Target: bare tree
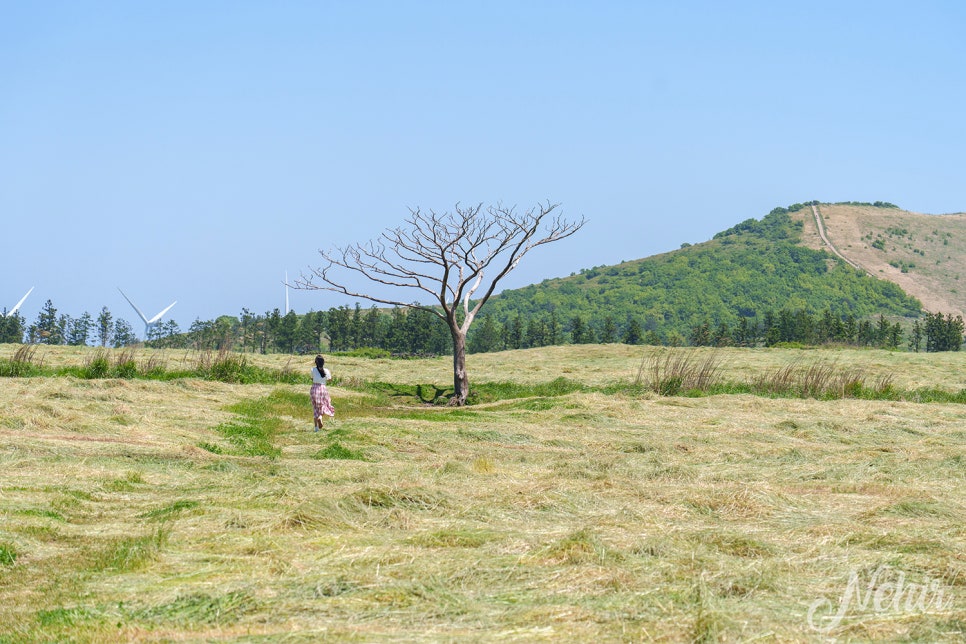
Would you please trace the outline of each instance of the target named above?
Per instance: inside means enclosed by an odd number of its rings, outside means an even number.
[[[493,293],[499,281],[514,269],[528,252],[538,246],[570,237],[584,225],[585,219],[570,223],[554,213],[559,205],[547,202],[520,214],[512,207],[479,205],[465,208],[456,203],[454,211],[440,214],[411,209],[405,226],[385,231],[377,240],[319,252],[328,264],[296,279],[295,288],[328,290],[378,303],[428,311],[444,320],[450,331],[453,343],[454,392],[451,404],[464,405],[469,393],[469,381],[466,366],[466,339],[468,331],[481,308]],[[378,296],[356,291],[334,275],[345,271],[362,277],[375,284],[418,291],[417,296],[431,295],[432,304],[421,304],[412,299]]]

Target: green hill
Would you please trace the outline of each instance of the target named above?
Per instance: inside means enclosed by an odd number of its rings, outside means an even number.
[[[685,338],[693,327],[703,324],[735,326],[741,318],[754,318],[785,309],[819,314],[829,309],[836,316],[870,317],[879,315],[911,317],[922,314],[921,304],[892,282],[874,278],[823,250],[811,249],[802,244],[802,223],[788,214],[804,207],[800,204],[787,208],[777,208],[760,220],[750,219],[716,235],[712,240],[653,257],[584,270],[569,277],[545,280],[539,284],[502,292],[488,303],[483,312],[504,325],[513,325],[517,315],[523,320],[544,319],[562,333],[578,318],[592,330],[598,339],[616,330],[618,339],[633,320],[665,341],[676,333]]]

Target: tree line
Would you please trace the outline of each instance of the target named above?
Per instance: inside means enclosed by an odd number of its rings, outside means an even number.
[[[837,316],[827,309],[822,314],[812,314],[805,310],[784,308],[778,311],[768,311],[761,315],[741,316],[735,324],[704,322],[694,326],[686,337],[672,330],[661,333],[653,329],[645,329],[637,319],[630,319],[620,329],[610,315],[596,321],[588,321],[576,315],[562,324],[553,313],[523,322],[519,315],[502,324],[493,317],[485,317],[470,341],[471,350],[481,352],[523,348],[553,344],[611,343],[643,344],[673,346],[708,346],[767,347],[793,344],[806,346],[839,345],[893,349],[907,348],[916,352],[959,351],[963,343],[964,322],[962,317],[938,313],[928,314],[921,320],[916,319],[907,331],[900,322],[890,322],[883,314],[874,319],[857,319],[854,315]]]
[[[857,320],[853,315],[835,316],[829,309],[818,315],[812,315],[805,311],[784,309],[776,313],[767,311],[760,322],[757,318],[741,318],[734,327],[720,322],[716,327],[707,322],[693,327],[688,342],[693,346],[774,346],[784,344],[798,344],[812,346],[833,344],[890,349],[901,349],[905,338],[909,349],[916,352],[959,351],[964,339],[964,322],[962,317],[939,313],[927,313],[922,320],[915,320],[907,333],[899,322],[890,323],[882,314],[875,320]]]
[[[440,355],[452,350],[449,331],[439,318],[426,311],[396,307],[387,310],[374,307],[364,309],[357,303],[353,308],[345,305],[324,311],[312,311],[301,315],[291,311],[283,315],[278,308],[260,315],[244,308],[238,317],[223,316],[211,321],[196,320],[186,333],[148,341],[148,347],[229,350],[258,353],[313,353],[321,351],[345,352],[360,349],[379,349],[395,355]]]
[[[708,321],[694,325],[686,335],[660,328],[647,319],[630,316],[620,320],[609,314],[594,319],[576,314],[565,318],[553,310],[536,315],[514,314],[503,322],[495,315],[483,315],[468,336],[468,351],[477,353],[567,344],[615,343],[678,346],[726,346],[749,347],[795,344],[814,346],[830,344],[932,352],[961,350],[964,331],[963,317],[931,312],[906,327],[881,315],[873,319],[834,314],[830,308],[817,315],[802,309],[784,308],[759,315],[741,315],[735,324]],[[244,308],[238,317],[226,315],[213,320],[195,320],[184,333],[174,320],[149,328],[146,347],[272,353],[347,352],[373,348],[396,356],[432,356],[450,353],[452,341],[447,327],[438,317],[422,309],[362,307],[358,304],[299,314],[293,311],[283,314],[277,308],[259,315]],[[86,312],[78,317],[60,314],[49,299],[31,325],[18,314],[0,319],[0,342],[121,347],[142,342],[127,321],[114,317],[105,306],[96,318]]]
[[[34,323],[28,325],[26,319],[18,313],[0,318],[0,343],[24,343],[80,346],[94,344],[101,346],[121,347],[136,344],[139,340],[132,326],[125,320],[114,317],[105,306],[96,318],[86,311],[79,318],[58,312],[52,301],[48,299],[43,306]],[[165,326],[156,328],[158,334],[175,334],[181,332],[176,323],[170,322]]]

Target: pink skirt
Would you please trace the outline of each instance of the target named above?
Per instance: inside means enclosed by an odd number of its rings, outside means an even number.
[[[325,385],[317,383],[312,385],[310,392],[310,396],[313,404],[315,418],[320,418],[325,415],[334,417],[335,412],[332,404],[330,395]]]

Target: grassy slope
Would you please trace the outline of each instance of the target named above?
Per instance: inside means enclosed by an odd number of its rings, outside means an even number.
[[[911,295],[918,298],[929,311],[966,315],[966,254],[966,214],[932,215],[863,206],[821,205],[821,209],[830,240],[838,249],[873,275],[894,282]],[[807,223],[808,245],[817,247],[818,237],[811,222],[810,208],[796,214]],[[878,239],[882,239],[884,248],[880,249],[871,246]],[[902,265],[914,264],[906,273],[902,273]]]
[[[311,433],[305,387],[235,386],[191,380],[169,382],[8,379],[0,389],[0,548],[16,558],[0,565],[0,641],[287,638],[291,641],[399,639],[710,641],[716,640],[816,641],[804,617],[810,603],[823,596],[836,603],[854,569],[867,575],[883,564],[906,572],[908,582],[938,581],[949,604],[939,611],[849,616],[834,634],[846,640],[960,641],[966,628],[966,475],[966,408],[960,405],[763,399],[742,395],[698,399],[577,395],[498,402],[462,410],[411,407],[333,388],[338,415],[328,436]],[[633,379],[645,348],[582,346],[472,356],[470,374],[479,380],[547,381],[559,376],[597,382]],[[757,350],[725,353],[728,373],[745,374],[809,355],[847,361],[924,386],[961,387],[966,383],[966,355],[890,354],[874,351],[840,353]],[[271,439],[281,454],[276,458],[231,456],[232,445],[215,427],[232,419],[228,406],[245,400],[277,418]],[[447,361],[332,360],[343,381],[448,382]],[[48,363],[83,361],[82,351],[51,348]],[[336,445],[366,461],[323,459]],[[197,447],[203,443],[224,448],[221,456]],[[261,357],[281,367],[286,358]]]

